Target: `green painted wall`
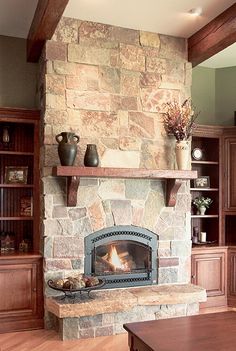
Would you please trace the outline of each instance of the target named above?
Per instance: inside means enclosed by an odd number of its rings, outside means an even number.
[[[198,66],[193,69],[192,92],[192,99],[194,104],[201,112],[197,121],[198,123],[202,124],[225,125],[234,125],[234,111],[236,111],[236,67],[221,68],[215,69]]]
[[[216,95],[215,99],[216,103],[216,117],[218,121],[222,121],[226,125],[234,125],[234,111],[236,111],[236,67],[229,67],[223,68],[216,69]]]
[[[33,108],[37,107],[36,90],[36,85],[38,74],[38,64],[30,63],[26,63],[26,40],[22,39],[3,36],[0,36],[0,107],[18,107]]]
[[[196,122],[200,124],[217,124],[215,117],[216,116],[215,105],[215,69],[207,68],[199,66],[194,68],[192,73],[192,99],[193,103],[196,108],[200,113]]]

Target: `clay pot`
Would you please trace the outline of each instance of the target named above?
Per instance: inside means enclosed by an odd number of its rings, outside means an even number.
[[[84,165],[87,167],[97,167],[99,163],[99,158],[96,145],[94,144],[87,144],[87,146],[84,158]]]
[[[59,134],[55,136],[56,140],[58,143],[58,153],[60,161],[62,166],[73,166],[77,153],[77,145],[79,141],[80,137],[74,134],[76,133],[68,132],[62,132]]]

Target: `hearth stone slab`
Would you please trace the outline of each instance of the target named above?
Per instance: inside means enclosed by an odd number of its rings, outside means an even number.
[[[104,335],[113,335],[125,332],[122,324],[137,321],[158,319],[195,314],[199,312],[199,302],[206,301],[206,290],[196,285],[188,284],[182,284],[180,285],[174,285],[150,286],[111,290],[94,291],[92,295],[94,299],[81,298],[59,300],[62,297],[46,298],[46,310],[51,313],[54,320],[54,327],[58,330],[62,340],[97,337]]]

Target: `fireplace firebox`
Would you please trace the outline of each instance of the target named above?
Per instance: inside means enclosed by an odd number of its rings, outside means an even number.
[[[85,238],[85,275],[93,275],[106,280],[105,288],[124,287],[157,284],[157,248],[158,236],[154,233],[144,228],[133,226],[115,226],[92,233]]]

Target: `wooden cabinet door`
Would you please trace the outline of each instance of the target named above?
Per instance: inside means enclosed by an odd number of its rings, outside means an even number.
[[[235,307],[236,305],[236,249],[229,249],[228,256],[228,305],[231,306]]]
[[[43,314],[42,291],[42,258],[19,258],[12,259],[9,257],[0,261],[0,332],[28,329],[33,329],[43,327]]]
[[[225,169],[225,182],[224,180],[226,192],[224,192],[225,196],[224,206],[226,211],[236,211],[236,137],[231,137],[229,138],[225,138],[225,149],[224,147],[225,163],[224,167]]]
[[[192,283],[201,286],[206,289],[207,295],[207,302],[201,304],[201,307],[206,307],[221,306],[226,305],[226,250],[217,252],[212,252],[194,253],[192,256]]]
[[[1,295],[0,304],[0,318],[7,315],[11,314],[11,316],[30,315],[35,314],[36,308],[36,270],[37,268],[35,264],[19,264],[17,265],[11,264],[8,265],[0,266],[0,297]]]

